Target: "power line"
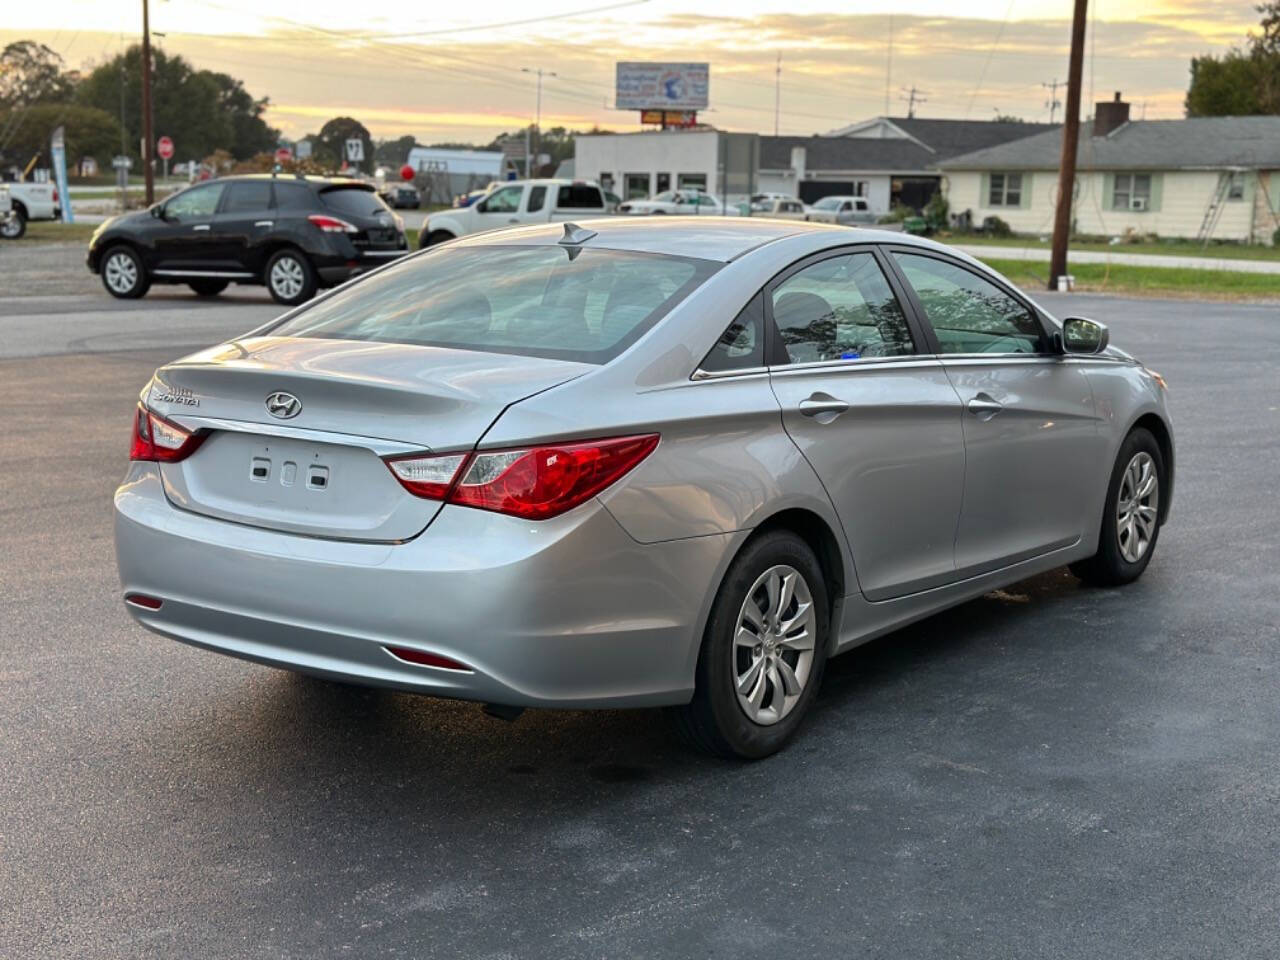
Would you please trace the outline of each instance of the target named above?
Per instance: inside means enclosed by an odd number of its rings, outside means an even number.
[[[913,85],[909,88],[905,87],[902,88],[902,94],[898,99],[908,103],[908,110],[907,119],[914,119],[915,115],[915,108],[917,103],[923,103],[927,102],[927,98],[922,95],[926,91],[921,91]]]
[[[1061,102],[1057,98],[1057,89],[1064,84],[1055,77],[1052,81],[1047,83],[1043,82],[1039,85],[1043,88],[1050,90],[1050,98],[1044,105],[1049,108],[1050,113],[1049,118],[1049,124],[1053,124],[1057,108],[1061,106]]]

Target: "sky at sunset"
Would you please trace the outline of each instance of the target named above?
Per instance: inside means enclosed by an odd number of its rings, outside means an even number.
[[[810,134],[887,112],[903,114],[902,88],[913,85],[924,92],[919,116],[989,119],[1000,113],[1047,121],[1047,82],[1065,77],[1071,0],[870,0],[856,4],[799,0],[737,0],[710,4],[673,0],[565,0],[405,5],[403,15],[368,16],[349,0],[282,3],[272,0],[152,0],[151,21],[157,45],[200,66],[238,75],[254,95],[271,98],[268,121],[290,138],[315,131],[331,116],[347,114],[362,120],[377,138],[412,134],[425,143],[449,140],[480,142],[533,120],[535,84],[522,67],[555,71],[543,86],[543,126],[638,128],[636,113],[611,109],[616,60],[705,60],[711,63],[711,109],[700,118],[722,129],[773,132],[776,57],[782,55],[780,133]],[[1096,0],[1092,6],[1084,91],[1089,102],[1121,90],[1148,119],[1180,117],[1191,57],[1240,44],[1257,21],[1253,0]],[[46,0],[9,7],[1,20],[0,43],[29,37],[51,45],[74,67],[91,66],[136,41],[142,20],[137,0]]]

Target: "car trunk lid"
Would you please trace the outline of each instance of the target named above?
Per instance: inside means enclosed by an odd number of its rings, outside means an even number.
[[[409,345],[358,341],[261,337],[233,342],[194,355],[158,370],[147,396],[148,406],[161,416],[209,435],[190,458],[160,467],[170,501],[183,509],[250,525],[327,538],[388,542],[414,537],[430,523],[440,505],[408,494],[387,468],[382,457],[415,452],[470,449],[508,405],[582,374],[590,366],[567,361]]]

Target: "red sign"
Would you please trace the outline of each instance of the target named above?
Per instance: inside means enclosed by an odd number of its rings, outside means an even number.
[[[157,153],[163,159],[167,160],[173,157],[174,153],[174,144],[171,138],[167,136],[160,136],[157,141]]]
[[[277,163],[283,164],[291,160],[293,155],[290,149],[286,147],[279,147],[275,152],[275,159]]]

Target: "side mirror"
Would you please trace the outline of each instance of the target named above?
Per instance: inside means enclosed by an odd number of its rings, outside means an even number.
[[[1073,317],[1063,320],[1062,340],[1065,352],[1073,354],[1098,354],[1105,350],[1109,343],[1109,333],[1107,327],[1102,323],[1086,318]]]
[[[149,210],[152,217],[161,220],[165,219],[164,210],[164,204],[154,204]]]

